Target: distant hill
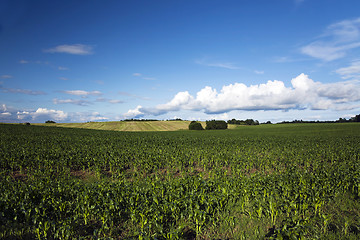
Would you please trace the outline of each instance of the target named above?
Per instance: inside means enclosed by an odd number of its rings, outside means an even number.
[[[62,127],[77,128],[95,129],[102,130],[125,131],[169,131],[184,130],[188,129],[188,124],[189,126],[190,121],[114,121],[112,122],[98,122],[76,123],[52,123],[34,124],[34,125]],[[205,123],[204,124],[205,127]]]
[[[33,124],[31,125],[50,126],[63,127],[74,128],[78,128],[95,129],[102,130],[125,131],[168,131],[187,130],[189,125],[190,121],[113,121],[111,122],[97,122],[75,123],[43,123]],[[205,129],[206,124],[205,122],[201,122],[201,123]],[[235,126],[229,125],[229,128],[235,128]]]

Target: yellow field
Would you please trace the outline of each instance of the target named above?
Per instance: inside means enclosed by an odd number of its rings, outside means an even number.
[[[42,123],[34,124],[32,125],[50,126],[63,127],[74,128],[78,128],[95,129],[102,130],[125,131],[168,131],[187,130],[189,125],[190,121],[114,121],[112,122],[98,122],[76,123]],[[229,124],[227,128],[232,129],[237,126]],[[205,129],[206,124],[205,122],[200,122]]]

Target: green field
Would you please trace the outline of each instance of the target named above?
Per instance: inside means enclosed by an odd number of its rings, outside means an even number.
[[[0,124],[0,239],[7,239],[315,239],[360,239],[360,124],[355,123],[335,124],[295,124],[244,126],[229,130],[197,131],[156,131],[165,127],[153,127],[153,132],[126,132],[116,123],[111,131],[83,129],[67,124],[67,128],[14,124]],[[90,128],[109,129],[100,123]]]

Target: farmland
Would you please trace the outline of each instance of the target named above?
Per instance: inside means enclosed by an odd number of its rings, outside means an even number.
[[[52,124],[44,123],[38,123],[34,125],[41,126],[47,126],[71,128],[80,128],[101,130],[124,131],[169,131],[184,130],[188,129],[188,124],[189,126],[190,121],[114,121],[110,122],[97,122],[75,123],[50,123]],[[228,129],[233,129],[237,127],[233,124],[229,124]],[[205,129],[206,124],[205,122],[200,122]]]
[[[5,239],[109,239],[314,239],[358,239],[360,235],[360,124],[355,123],[335,124],[295,124],[250,126],[229,130],[148,132],[123,132],[113,131],[4,124],[0,124],[0,238]]]

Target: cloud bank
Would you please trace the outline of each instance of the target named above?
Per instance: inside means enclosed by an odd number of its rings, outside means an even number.
[[[16,113],[18,121],[19,120],[40,120],[40,119],[45,121],[50,119],[58,121],[66,119],[68,116],[68,114],[60,110],[55,110],[44,108],[38,108],[36,111],[32,112],[24,111],[20,112],[20,111]]]
[[[353,109],[359,107],[360,95],[360,86],[358,82],[342,82],[327,84],[313,81],[308,75],[303,73],[291,80],[291,87],[286,87],[282,81],[269,81],[263,84],[247,86],[242,83],[236,83],[224,86],[219,92],[208,85],[202,89],[193,96],[187,91],[177,93],[170,102],[152,107],[146,107],[138,106],[134,109],[130,109],[124,115],[125,118],[131,118],[142,117],[148,115],[158,116],[170,112],[174,112],[184,110],[201,111],[207,114],[219,114],[237,110],[253,111],[262,110],[284,110],[299,109],[322,110],[332,109],[336,110]]]
[[[0,107],[0,122],[12,122],[10,123],[19,122],[44,122],[48,120],[53,120],[59,122],[75,122],[98,121],[104,121],[109,120],[108,118],[103,116],[97,112],[72,112],[68,113],[61,110],[57,110],[44,108],[39,108],[35,110],[19,110],[8,107],[3,103]]]

